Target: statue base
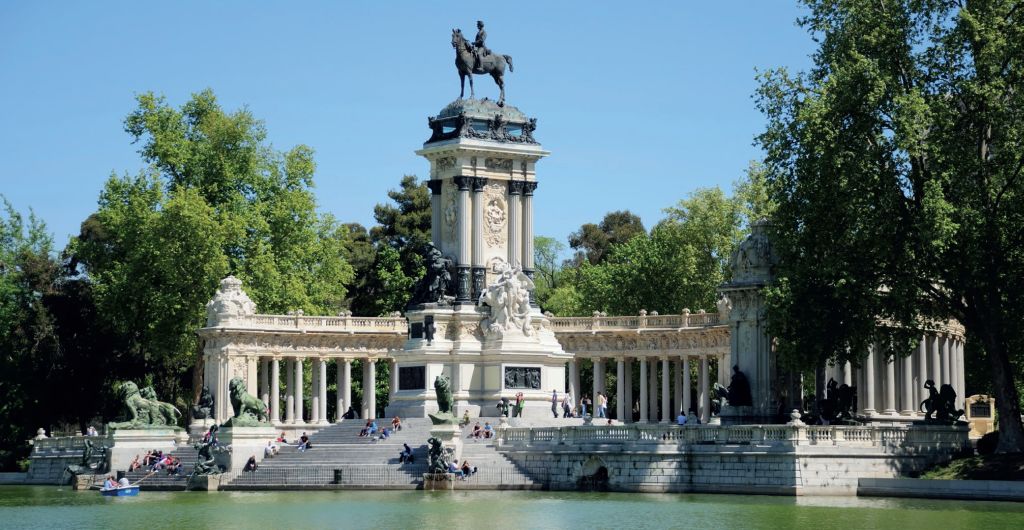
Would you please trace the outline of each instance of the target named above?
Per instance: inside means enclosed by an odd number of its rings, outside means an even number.
[[[423,473],[423,490],[426,491],[444,490],[453,491],[455,488],[455,475],[451,473],[440,474],[428,473]]]
[[[741,425],[770,424],[777,423],[776,418],[757,413],[753,406],[736,406],[726,405],[721,408],[720,413],[718,417],[721,425]]]
[[[212,418],[207,418],[205,419],[193,419],[187,429],[190,434],[195,435],[204,435],[212,426],[217,424],[216,420]]]
[[[136,455],[141,459],[148,450],[159,450],[165,452],[169,452],[181,445],[188,444],[188,435],[179,427],[166,427],[161,429],[155,428],[132,430],[134,429],[118,429],[108,436],[111,446],[108,452],[111,472],[126,470]]]
[[[444,447],[452,450],[452,462],[461,463],[463,445],[462,436],[462,431],[457,424],[446,424],[434,425],[430,431],[430,436],[442,441]]]
[[[220,474],[216,474],[214,475],[199,475],[192,477],[188,487],[189,490],[196,491],[217,492],[224,476]]]
[[[253,427],[224,427],[219,430],[217,437],[221,445],[230,447],[230,452],[215,453],[216,463],[222,466],[228,471],[241,471],[250,457],[255,456],[257,462],[261,462],[264,457],[264,452],[268,442],[276,439],[277,433],[276,429],[270,424],[261,424],[261,426]]]

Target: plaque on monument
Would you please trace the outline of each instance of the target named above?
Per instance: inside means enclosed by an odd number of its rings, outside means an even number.
[[[506,366],[504,374],[505,389],[530,389],[539,390],[541,387],[541,371],[540,367],[522,367]]]
[[[425,366],[411,366],[407,367],[399,367],[399,386],[398,390],[424,390],[426,387],[426,370]]]

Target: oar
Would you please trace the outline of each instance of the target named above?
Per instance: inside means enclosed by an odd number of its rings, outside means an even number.
[[[146,479],[157,473],[159,471],[154,470],[149,473],[143,477],[133,484],[130,484],[130,486],[136,486]]]

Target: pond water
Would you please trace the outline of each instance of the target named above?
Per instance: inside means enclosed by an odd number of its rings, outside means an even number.
[[[96,492],[81,492],[42,486],[0,486],[0,528],[105,528],[109,529],[144,528],[151,530],[166,528],[262,529],[313,528],[437,528],[485,530],[508,528],[612,529],[629,528],[733,528],[742,529],[777,528],[838,529],[891,528],[908,529],[985,528],[1024,528],[1024,504],[996,502],[832,497],[787,497],[687,494],[649,494],[495,491],[434,492],[402,491],[217,492],[143,492],[136,498],[103,498]]]

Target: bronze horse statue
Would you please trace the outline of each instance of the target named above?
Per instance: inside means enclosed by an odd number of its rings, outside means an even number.
[[[505,97],[503,81],[506,64],[510,73],[514,71],[512,59],[509,55],[501,55],[492,53],[483,57],[479,68],[474,68],[475,58],[471,43],[466,40],[459,29],[453,29],[451,42],[456,54],[455,64],[459,73],[461,86],[460,99],[464,97],[465,80],[468,76],[471,92],[471,98],[474,98],[473,83],[473,74],[482,75],[487,74],[491,75],[500,90],[499,106],[503,106]]]

